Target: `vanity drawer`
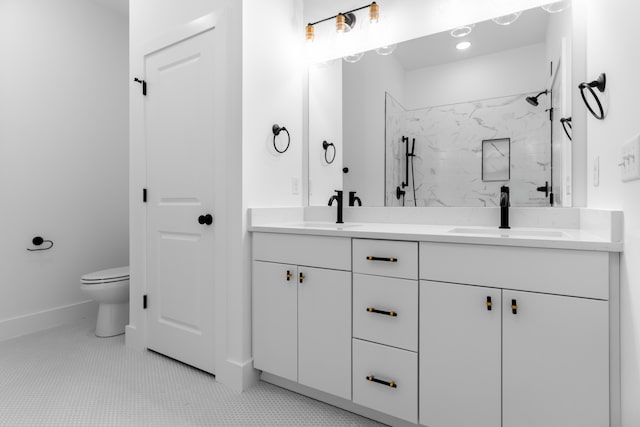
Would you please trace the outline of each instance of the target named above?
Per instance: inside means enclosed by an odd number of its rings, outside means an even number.
[[[414,351],[418,351],[418,281],[359,274],[353,274],[353,337]]]
[[[441,243],[420,242],[420,279],[475,285],[608,300],[609,290],[609,254],[605,252],[558,249]]]
[[[276,262],[349,271],[351,267],[351,239],[344,237],[335,237],[253,232],[253,260]]]
[[[413,423],[417,423],[418,413],[418,369],[417,354],[415,353],[365,341],[353,339],[353,402]]]
[[[353,272],[383,276],[411,279],[418,279],[418,246],[417,242],[411,242],[379,240],[353,239]]]

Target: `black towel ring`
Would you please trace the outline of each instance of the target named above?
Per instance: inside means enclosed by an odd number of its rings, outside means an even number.
[[[597,88],[599,92],[604,92],[606,85],[606,77],[605,73],[601,73],[597,79],[589,83],[585,82],[581,83],[578,87],[580,90],[582,98],[586,106],[589,111],[596,119],[600,120],[604,120],[604,112],[602,104],[593,88]],[[599,111],[597,114],[592,108],[586,98],[585,89],[589,90],[589,91],[595,100]]]
[[[332,143],[328,143],[327,141],[323,141],[322,146],[325,151],[324,154],[325,160],[328,164],[332,164],[335,159],[336,155],[336,148],[334,144]],[[329,147],[333,147],[333,155],[329,161],[328,155],[328,151]]]
[[[572,141],[572,137],[569,131],[571,130],[572,132],[572,117],[567,117],[569,118],[561,118],[560,120],[560,124],[561,122],[564,131],[570,141]]]
[[[274,135],[273,140],[273,145],[275,150],[279,153],[283,153],[287,151],[290,145],[290,135],[288,131],[285,127],[281,127],[277,124],[272,125],[272,131]],[[287,134],[288,141],[286,146],[283,150],[279,150],[277,147],[276,142],[276,138],[280,133],[281,131],[285,131]]]
[[[48,243],[49,245],[50,246],[46,247],[34,249],[27,248],[28,251],[42,251],[51,249],[54,245],[52,241],[50,240],[46,240],[39,236],[37,236],[32,239],[32,244],[35,246],[39,246],[43,244],[44,243]]]

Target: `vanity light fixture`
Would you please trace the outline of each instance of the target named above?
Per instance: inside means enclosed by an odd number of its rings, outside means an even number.
[[[506,26],[511,24],[517,20],[520,16],[522,12],[520,11],[509,14],[497,17],[492,19],[492,21],[499,25]]]
[[[568,0],[563,0],[561,1],[560,1],[541,6],[542,9],[549,13],[558,13],[563,11],[569,8],[570,6],[570,1]]]
[[[369,8],[369,19],[370,23],[375,24],[379,22],[380,16],[380,7],[375,1],[370,4],[345,12],[341,12],[333,16],[310,23],[307,24],[305,28],[305,40],[308,42],[313,42],[315,38],[315,25],[334,19],[336,24],[336,32],[343,34],[348,32],[355,27],[356,21],[356,15],[353,13],[366,8]]]
[[[456,45],[456,49],[460,50],[464,50],[468,49],[471,45],[472,44],[468,41],[465,41],[461,42]]]
[[[450,35],[455,38],[460,38],[469,35],[472,31],[475,25],[476,24],[468,24],[470,25],[466,25],[455,28],[454,29],[450,31]]]

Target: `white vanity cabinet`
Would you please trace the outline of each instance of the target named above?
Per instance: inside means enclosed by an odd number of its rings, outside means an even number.
[[[350,265],[351,241],[347,238],[330,238],[326,237],[253,233],[253,351],[255,368],[346,399],[351,399],[351,278]]]
[[[496,426],[513,427],[608,426],[609,421],[609,255],[604,252],[572,251],[551,249],[519,248],[439,243],[420,243],[420,275],[422,280],[420,286],[420,423],[430,427]]]

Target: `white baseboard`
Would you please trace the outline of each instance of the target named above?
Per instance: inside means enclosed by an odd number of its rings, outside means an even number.
[[[223,366],[216,367],[216,381],[226,385],[236,392],[240,393],[248,389],[257,383],[259,379],[259,372],[253,368],[253,359],[250,359],[243,362],[239,362],[228,359],[223,362]]]
[[[125,328],[125,345],[130,348],[141,351],[146,349],[145,343],[144,343],[141,335],[136,327],[132,325],[127,325]]]
[[[96,319],[97,314],[98,304],[92,301],[83,302],[55,308],[8,319],[0,320],[0,341],[2,341],[69,323],[74,323],[84,319]]]

